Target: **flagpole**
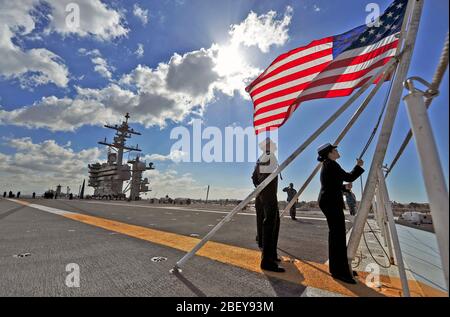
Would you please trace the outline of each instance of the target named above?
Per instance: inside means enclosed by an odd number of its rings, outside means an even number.
[[[380,80],[377,84],[367,96],[363,102],[356,111],[336,139],[333,144],[338,145],[344,138],[348,132],[359,118],[360,116],[365,110],[371,101],[377,93],[382,86],[385,81],[392,71],[398,64],[397,63],[387,69]],[[300,196],[309,185],[319,171],[323,163],[319,163],[299,190],[293,198],[287,205],[280,215],[280,217],[294,205]]]
[[[397,114],[403,91],[403,82],[406,80],[413,53],[419,27],[421,15],[423,10],[423,0],[409,0],[407,12],[411,11],[411,20],[409,24],[403,48],[404,53],[401,59],[395,79],[393,83],[392,90],[388,103],[384,120],[368,175],[362,199],[357,213],[347,249],[347,257],[351,263],[356,254],[370,209],[370,206],[375,193],[378,179],[378,172],[382,166],[390,139]]]
[[[177,262],[171,272],[175,272],[180,271],[181,267],[201,248],[202,248],[223,225],[231,220],[233,216],[241,210],[254,198],[274,179],[297,157],[326,129],[346,110],[387,70],[395,63],[397,63],[397,58],[393,58],[377,72],[354,94],[326,121],[302,144],[271,174],[257,187],[223,219],[189,252]]]

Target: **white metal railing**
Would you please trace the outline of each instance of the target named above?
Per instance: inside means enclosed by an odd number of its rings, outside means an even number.
[[[383,170],[381,168],[378,172],[378,190],[385,212],[383,217],[387,217],[389,231],[391,236],[387,235],[386,239],[392,239],[393,245],[393,250],[395,254],[396,262],[398,269],[402,286],[403,291],[402,295],[405,297],[410,297],[410,292],[404,263],[399,239],[397,231],[393,214],[391,202],[389,196],[387,187],[384,176]]]

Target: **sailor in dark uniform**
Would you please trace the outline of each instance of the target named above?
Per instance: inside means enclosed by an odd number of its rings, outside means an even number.
[[[261,193],[256,196],[255,201],[256,222],[257,228],[256,241],[260,250],[262,251],[263,247],[263,240],[262,233],[263,229],[264,213],[264,207],[261,195]],[[260,173],[260,167],[259,169],[260,162],[259,158],[255,166],[252,176],[252,181],[255,187],[256,188],[262,181],[262,177]]]
[[[290,186],[285,188],[282,191],[287,193],[287,201],[288,203],[292,201],[297,193],[297,192],[294,188],[293,182],[288,185]],[[294,203],[290,209],[290,215],[292,220],[297,220],[296,217],[296,203]]]
[[[344,203],[342,193],[344,187],[343,182],[353,182],[364,172],[362,160],[357,160],[357,164],[350,173],[345,172],[336,161],[340,156],[337,150],[337,147],[327,143],[318,148],[318,160],[323,163],[320,176],[321,188],[318,201],[321,209],[326,217],[329,229],[329,266],[330,272],[334,278],[352,284],[356,284],[347,259],[346,232],[344,212]]]
[[[263,246],[262,239],[263,241],[262,235],[262,231],[264,216],[264,207],[263,202],[261,198],[261,194],[260,194],[256,196],[255,201],[256,220],[257,224],[257,230],[256,241],[260,250],[264,249],[263,248]],[[255,169],[258,168],[258,164],[255,168]],[[255,184],[255,187],[259,186]]]
[[[278,266],[277,245],[280,226],[280,220],[277,195],[278,177],[272,180],[256,198],[257,225],[258,243],[262,250],[262,254],[261,269],[276,272],[285,272],[285,269]],[[260,184],[279,166],[275,155],[276,147],[274,142],[268,138],[261,143],[260,148],[264,151],[259,159],[252,177],[255,187]]]

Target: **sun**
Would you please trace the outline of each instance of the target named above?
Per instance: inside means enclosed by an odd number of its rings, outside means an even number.
[[[242,72],[247,66],[247,65],[244,53],[240,50],[238,45],[229,44],[231,45],[224,45],[226,46],[217,45],[218,49],[217,56],[215,62],[215,71],[221,76],[228,76]]]

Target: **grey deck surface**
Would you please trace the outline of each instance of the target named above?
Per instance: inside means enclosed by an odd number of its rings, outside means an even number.
[[[113,232],[25,206],[6,200],[0,200],[0,296],[240,296],[301,296],[305,288],[301,285],[291,283],[197,256],[190,260],[180,276],[169,273],[175,262],[183,256],[184,252]],[[201,238],[226,214],[199,210],[165,209],[142,203],[137,207],[131,203],[65,200],[38,200],[32,202],[42,205],[183,235],[198,234]],[[309,219],[296,222],[283,217],[279,242],[280,254],[286,253],[304,260],[324,263],[327,258],[327,226],[324,220]],[[255,215],[238,215],[220,230],[213,240],[227,244],[257,250],[255,239]],[[68,273],[65,266],[70,263],[77,263],[80,268],[80,288],[68,288],[65,283]],[[150,259],[156,256],[166,257],[168,261],[155,263]],[[31,253],[28,257],[19,258],[13,256],[22,253]],[[307,217],[318,218],[317,214],[307,215]]]

